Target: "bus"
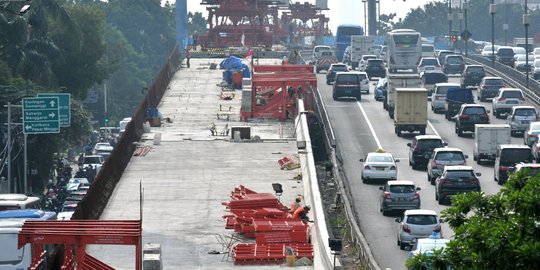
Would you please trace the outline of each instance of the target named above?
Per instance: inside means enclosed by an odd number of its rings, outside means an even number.
[[[41,201],[39,197],[27,196],[23,194],[0,194],[0,210],[27,209],[41,209]]]
[[[20,210],[8,210],[0,211],[0,247],[2,251],[0,254],[0,270],[29,269],[31,262],[32,253],[30,244],[27,244],[18,250],[18,236],[26,220],[56,220],[57,216],[55,212],[44,211],[35,209],[22,209]],[[53,246],[47,244],[45,248],[48,254],[52,250]],[[46,269],[44,265],[40,265],[41,269]],[[43,261],[46,265],[47,260]]]
[[[387,57],[388,72],[395,73],[399,70],[411,70],[415,73],[419,72],[417,66],[422,56],[422,42],[420,33],[414,30],[408,29],[397,29],[387,33],[387,44],[388,48]]]
[[[344,53],[346,48],[351,45],[351,36],[356,35],[364,35],[364,29],[359,25],[347,25],[339,25],[337,29],[336,36],[336,56],[338,60],[342,62]]]

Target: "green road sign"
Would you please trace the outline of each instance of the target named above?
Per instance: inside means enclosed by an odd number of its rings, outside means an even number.
[[[26,134],[60,133],[59,101],[58,97],[37,97],[35,98],[23,98],[22,102],[23,120],[23,132]]]
[[[60,127],[69,127],[70,125],[71,114],[70,113],[70,94],[68,93],[38,93],[37,97],[58,97],[59,101],[60,123]]]

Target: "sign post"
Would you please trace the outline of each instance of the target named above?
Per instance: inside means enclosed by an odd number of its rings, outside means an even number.
[[[35,98],[23,98],[22,102],[23,106],[23,130],[24,134],[36,134],[59,133],[60,131],[59,101],[58,97],[37,97]]]

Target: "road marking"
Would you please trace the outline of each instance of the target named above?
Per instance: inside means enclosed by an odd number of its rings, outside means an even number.
[[[436,135],[440,137],[439,133],[437,131],[429,120],[427,120],[428,125],[429,125]]]
[[[381,144],[376,134],[370,121],[367,116],[367,115],[362,106],[360,102],[361,101],[357,101],[357,105],[358,105],[365,119],[376,142],[378,148],[382,148]]]

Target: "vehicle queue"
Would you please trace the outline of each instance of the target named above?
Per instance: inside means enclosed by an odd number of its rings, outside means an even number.
[[[494,162],[494,180],[501,185],[505,182],[508,176],[516,168],[539,167],[531,162],[540,154],[535,153],[540,150],[538,139],[540,132],[540,122],[538,122],[538,113],[535,107],[526,105],[525,95],[521,89],[508,87],[500,77],[488,77],[482,65],[467,65],[462,55],[452,51],[439,51],[432,55],[424,55],[418,66],[412,69],[414,74],[417,69],[421,86],[426,86],[428,91],[431,109],[437,113],[444,113],[448,121],[454,122],[456,134],[461,137],[464,131],[469,131],[481,147],[490,144],[487,161]],[[439,204],[451,204],[451,196],[458,193],[473,191],[481,191],[479,177],[481,173],[475,171],[473,167],[467,164],[468,156],[459,148],[451,148],[437,135],[425,135],[421,134],[413,137],[413,142],[409,143],[409,164],[414,169],[427,168],[427,177],[431,184],[435,185],[435,197]],[[389,210],[388,203],[401,200],[406,203],[417,199],[419,204],[410,204],[403,209],[398,207],[393,209],[405,210],[396,221],[398,225],[397,243],[401,249],[409,248],[418,241],[403,241],[402,236],[403,232],[410,233],[414,231],[408,223],[412,213],[408,211],[420,208],[420,196],[412,181],[413,189],[402,187],[408,196],[399,197],[389,190],[388,184],[403,181],[397,174],[396,158],[390,153],[377,153],[385,151],[380,149],[361,158],[361,181],[382,179],[381,183],[386,183],[382,190],[379,203],[380,211],[386,215]],[[495,140],[477,139],[475,125],[492,126],[489,116],[490,112],[495,118],[505,119],[504,130],[503,134],[505,143],[501,144],[501,137]],[[448,91],[455,89],[467,89],[471,100],[457,102],[457,110],[447,113],[449,108],[447,98]],[[389,72],[382,74],[374,86],[373,96],[375,100],[384,102],[388,94],[389,80]],[[439,72],[447,77],[459,75],[459,83],[448,83],[447,79],[430,85],[425,82],[424,75],[432,72]],[[389,156],[391,160],[383,165],[374,161],[373,157],[382,154]],[[442,232],[440,228],[433,227],[429,234],[417,235],[413,239],[429,237],[433,233],[440,236]],[[510,144],[510,137],[523,136],[524,145]],[[425,223],[431,225],[444,222],[436,216],[428,223],[428,217],[423,216]],[[506,50],[501,50],[501,57],[496,59],[501,63],[511,65],[503,56]],[[472,158],[480,164],[487,160],[476,155]],[[483,103],[491,103],[491,112]],[[340,72],[335,72],[330,76],[339,76]],[[476,90],[476,100],[472,97]],[[421,218],[413,217],[411,221]],[[382,62],[388,59],[377,59]],[[337,88],[334,83],[333,92]],[[367,76],[370,81],[372,76]]]

